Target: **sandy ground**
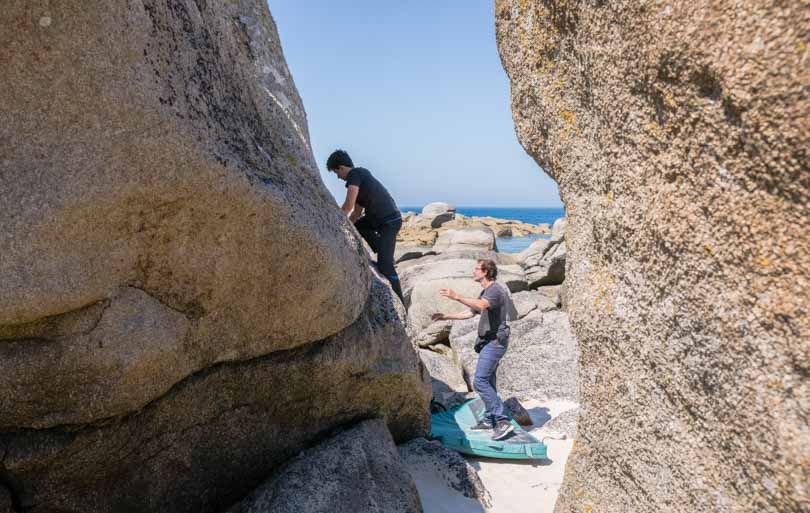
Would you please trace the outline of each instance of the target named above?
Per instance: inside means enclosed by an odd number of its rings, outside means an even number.
[[[560,440],[546,439],[549,461],[528,461],[502,460],[465,456],[467,460],[477,471],[492,500],[492,507],[486,510],[476,501],[465,497],[445,484],[446,480],[433,468],[424,468],[412,473],[426,513],[552,513],[562,481],[566,462],[574,443],[572,439]],[[543,425],[561,413],[576,407],[576,403],[564,401],[543,401],[527,400],[521,402],[531,415],[535,425],[527,430],[538,438],[556,434],[544,429]]]

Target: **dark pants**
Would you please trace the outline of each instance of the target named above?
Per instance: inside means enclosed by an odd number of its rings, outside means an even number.
[[[402,225],[402,220],[399,218],[373,226],[369,222],[365,216],[357,220],[354,225],[358,231],[371,248],[377,255],[377,265],[380,272],[388,279],[391,284],[392,288],[399,298],[404,301],[399,279],[394,264],[394,254],[397,235]]]
[[[474,389],[480,396],[484,403],[486,411],[486,416],[492,419],[494,423],[502,420],[509,421],[508,417],[504,413],[504,405],[496,390],[496,375],[500,361],[506,352],[508,344],[508,337],[502,341],[494,340],[485,345],[479,354],[478,360],[473,382]]]

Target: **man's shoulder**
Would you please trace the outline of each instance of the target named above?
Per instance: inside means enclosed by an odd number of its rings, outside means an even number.
[[[503,285],[497,282],[492,282],[482,293],[482,297],[488,300],[495,299],[503,300],[507,295],[508,293],[504,290]]]
[[[364,181],[366,177],[371,176],[369,171],[367,169],[359,167],[355,167],[350,170],[347,176],[346,181],[346,187],[353,185],[360,185]]]

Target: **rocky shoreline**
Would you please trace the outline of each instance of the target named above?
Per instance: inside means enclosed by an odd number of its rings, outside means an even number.
[[[425,206],[420,213],[410,212],[403,212],[403,225],[397,237],[398,246],[406,248],[432,246],[436,244],[441,235],[450,230],[479,229],[485,228],[491,230],[496,238],[507,237],[521,237],[534,234],[550,234],[551,226],[547,224],[534,225],[516,220],[502,219],[491,217],[467,216],[457,213],[454,205],[442,202],[434,202]]]

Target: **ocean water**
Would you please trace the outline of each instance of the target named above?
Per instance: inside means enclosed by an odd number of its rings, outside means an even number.
[[[517,208],[495,207],[458,207],[457,212],[466,216],[474,216],[483,217],[488,216],[503,219],[516,220],[532,224],[553,224],[555,220],[565,216],[564,208]],[[540,238],[548,238],[548,235],[532,235],[525,237],[497,238],[496,243],[500,252],[511,253],[517,253],[528,247],[531,243]],[[401,212],[421,212],[422,207],[402,207]]]

